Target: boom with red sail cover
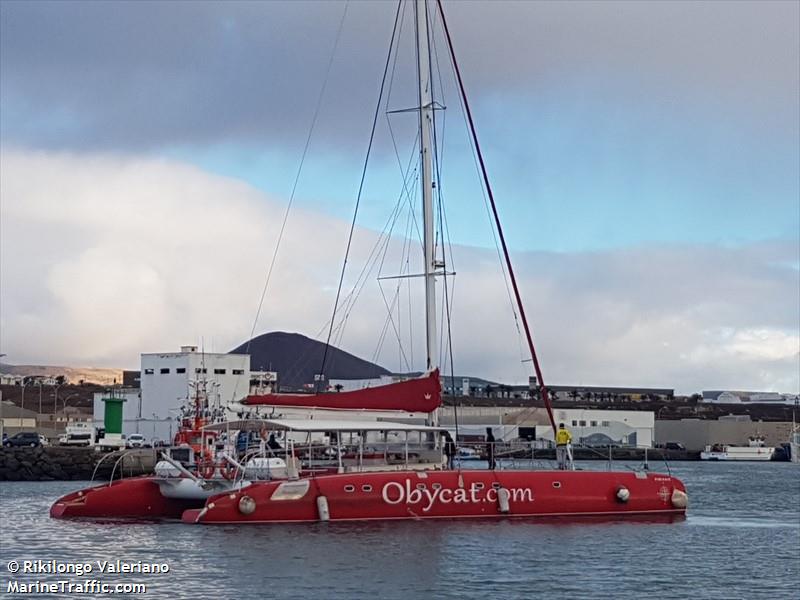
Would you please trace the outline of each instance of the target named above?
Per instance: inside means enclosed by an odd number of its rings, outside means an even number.
[[[272,394],[248,396],[242,403],[248,406],[257,406],[261,405],[307,407],[334,409],[366,410],[399,410],[409,412],[421,412],[430,413],[441,405],[441,386],[438,368],[421,377],[387,385],[371,387],[353,391],[316,394]]]

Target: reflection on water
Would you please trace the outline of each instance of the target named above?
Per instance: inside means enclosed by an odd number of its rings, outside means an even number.
[[[674,463],[671,470],[686,483],[690,497],[689,518],[680,522],[579,521],[527,519],[339,523],[292,525],[202,527],[173,523],[105,523],[50,520],[47,511],[56,498],[83,485],[77,482],[0,483],[0,571],[9,560],[91,561],[113,559],[168,562],[171,573],[152,576],[101,576],[103,581],[146,582],[150,597],[281,598],[462,598],[496,594],[504,599],[549,594],[579,598],[625,597],[645,593],[651,597],[770,598],[798,597],[795,586],[800,577],[800,467],[789,464]],[[586,463],[582,468],[603,468],[603,463]],[[46,575],[42,579],[55,580],[64,576]]]

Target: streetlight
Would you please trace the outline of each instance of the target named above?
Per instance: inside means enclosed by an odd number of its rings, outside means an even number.
[[[22,390],[21,401],[21,410],[24,411],[24,403],[25,389],[27,381],[27,377],[23,375],[21,383]]]
[[[73,397],[77,397],[81,395],[78,393],[73,393],[71,394],[70,394],[64,399],[62,412],[63,412],[65,416],[66,418],[66,409],[68,400]]]

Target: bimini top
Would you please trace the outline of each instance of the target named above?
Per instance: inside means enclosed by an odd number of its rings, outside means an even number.
[[[247,396],[241,403],[247,406],[262,406],[305,407],[332,409],[400,411],[430,413],[441,405],[441,386],[438,368],[420,377],[394,383],[351,391],[333,392],[314,394],[293,394],[279,393]]]
[[[288,430],[308,432],[333,431],[344,432],[377,431],[436,432],[446,431],[446,428],[387,421],[369,421],[330,419],[247,419],[213,424],[206,426],[205,430],[215,431],[234,430]]]

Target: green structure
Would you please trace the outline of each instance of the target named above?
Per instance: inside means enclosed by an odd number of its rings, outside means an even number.
[[[122,435],[123,411],[123,404],[126,400],[123,398],[117,398],[113,396],[101,399],[105,403],[104,416],[105,435]]]

